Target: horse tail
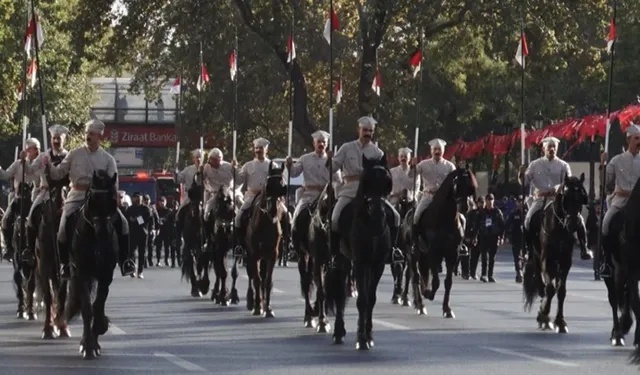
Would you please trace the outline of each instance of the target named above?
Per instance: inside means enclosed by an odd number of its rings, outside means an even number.
[[[540,281],[539,278],[540,276],[538,272],[537,261],[533,255],[531,258],[529,258],[525,266],[523,280],[523,293],[525,301],[524,306],[525,311],[531,311],[532,306],[535,299],[538,294],[538,285]]]
[[[89,283],[89,294],[91,294],[95,286],[95,279],[91,277],[87,280],[83,280],[78,274],[72,277],[69,283],[69,289],[66,302],[65,312],[67,321],[70,321],[76,316],[80,313],[82,305],[83,283]]]

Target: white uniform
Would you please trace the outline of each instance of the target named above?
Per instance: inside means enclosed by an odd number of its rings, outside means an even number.
[[[225,161],[221,161],[219,166],[215,168],[208,163],[203,167],[203,177],[208,199],[205,205],[205,220],[207,219],[209,214],[214,210],[216,201],[215,197],[218,190],[222,187],[225,193],[228,194],[231,192],[233,185],[233,169],[230,163]],[[240,206],[242,203],[242,199],[241,195],[238,191],[238,186],[236,186],[236,190],[233,195],[236,206]]]
[[[612,158],[606,168],[606,182],[615,181],[615,190],[607,211],[603,219],[603,229],[602,233],[606,235],[608,234],[610,222],[614,215],[624,207],[629,197],[622,196],[621,192],[626,195],[630,194],[639,178],[640,178],[640,154],[634,156],[631,152],[627,151]]]
[[[13,179],[14,191],[14,195],[9,200],[8,206],[2,221],[2,228],[7,229],[6,227],[8,220],[12,213],[12,204],[16,198],[18,198],[20,181],[22,181],[22,163],[20,160],[16,160],[6,170],[0,169],[0,179],[7,180]],[[27,183],[36,183],[37,177],[28,167],[29,161],[25,160],[26,169],[25,170],[25,177],[24,181]],[[35,195],[39,193],[36,188],[33,188],[31,197],[32,201],[35,199]]]
[[[265,157],[266,158],[262,161],[255,159],[244,164],[236,176],[236,183],[239,185],[246,185],[246,191],[244,195],[244,200],[241,207],[236,214],[235,221],[234,220],[236,228],[240,228],[242,215],[249,208],[250,208],[255,198],[262,190],[266,182],[268,176],[271,160]],[[284,207],[284,203],[280,202],[284,211],[288,210]]]
[[[443,158],[442,158],[437,162],[432,157],[417,164],[415,168],[409,171],[408,176],[412,178],[416,174],[421,178],[424,186],[422,196],[414,212],[414,224],[417,224],[422,214],[428,207],[432,201],[436,192],[448,175],[456,169],[455,165],[451,162]]]
[[[545,198],[551,196],[555,191],[556,186],[562,184],[565,176],[571,176],[571,170],[569,164],[562,160],[556,157],[551,160],[544,156],[531,162],[524,175],[525,178],[524,185],[531,183],[534,189],[534,198],[525,218],[525,228],[529,229],[531,219],[536,212],[543,208],[544,204]]]
[[[195,177],[198,171],[198,167],[195,165],[190,165],[185,167],[181,172],[177,173],[175,179],[178,184],[184,184],[184,190],[185,194],[184,194],[182,202],[181,202],[178,210],[180,210],[190,202],[190,200],[187,193],[191,187],[194,181],[194,177]]]
[[[86,197],[87,189],[92,182],[93,173],[103,169],[111,176],[118,172],[114,157],[100,147],[95,152],[91,152],[85,145],[69,152],[63,161],[57,166],[50,165],[50,175],[53,180],[59,180],[68,174],[72,187],[65,200],[61,220],[58,231],[58,240],[61,242],[66,242],[65,235],[66,237],[65,228],[68,217],[81,208]],[[120,210],[117,210],[122,223],[122,235],[129,235],[129,229],[128,222]],[[30,167],[37,171],[41,171],[45,168],[42,162],[42,158],[37,158]],[[116,180],[116,190],[118,183]]]
[[[340,215],[345,206],[355,198],[357,193],[361,175],[363,171],[362,162],[363,155],[368,159],[379,159],[384,157],[384,153],[375,145],[371,141],[364,146],[358,139],[344,144],[343,144],[332,159],[332,164],[333,170],[342,170],[344,183],[340,188],[338,192],[338,198],[332,213],[332,231],[339,232],[339,221]],[[389,202],[384,200],[391,209],[394,215],[394,221],[396,226],[400,226],[400,216],[393,206]]]
[[[45,174],[45,168],[39,168],[41,169],[36,169],[34,173],[40,182],[38,194],[33,201],[29,214],[28,221],[29,225],[33,224],[32,223],[31,219],[34,209],[44,201],[49,195],[48,185]],[[55,152],[52,148],[46,152],[39,155],[32,163],[33,164],[37,163],[40,164],[42,163],[42,158],[48,157],[50,161],[54,157],[64,157],[68,154],[68,150],[62,150],[59,152]]]
[[[390,201],[393,205],[397,205],[400,199],[400,194],[406,189],[408,193],[408,200],[413,202],[415,192],[419,190],[420,182],[420,178],[415,178],[415,186],[414,183],[414,178],[408,174],[410,170],[409,166],[403,169],[402,164],[390,169],[390,170],[393,181],[393,186]]]
[[[314,151],[303,155],[291,166],[290,171],[291,177],[298,177],[302,173],[304,180],[304,185],[301,189],[300,197],[298,198],[296,190],[296,207],[294,211],[293,218],[294,223],[297,217],[303,209],[309,206],[312,202],[316,200],[323,190],[327,183],[329,183],[329,172],[326,166],[327,157],[326,153],[320,155]],[[339,171],[335,170],[333,178],[334,186],[340,183],[340,175]]]

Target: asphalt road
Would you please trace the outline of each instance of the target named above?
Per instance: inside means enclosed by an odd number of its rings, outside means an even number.
[[[433,303],[428,304],[429,316],[416,316],[411,308],[390,305],[392,278],[387,270],[379,287],[374,326],[375,348],[368,352],[355,351],[356,308],[353,300],[349,303],[346,321],[348,331],[345,346],[332,346],[330,335],[317,333],[302,326],[303,305],[300,299],[297,267],[276,269],[273,305],[276,318],[272,320],[251,316],[244,306],[246,278],[240,278],[241,306],[217,307],[208,298],[196,299],[189,296],[190,287],[181,281],[178,269],[148,269],[144,281],[118,277],[113,284],[106,311],[113,323],[109,333],[101,338],[102,357],[92,361],[84,361],[78,353],[80,327],[77,320],[71,326],[73,339],[41,341],[42,322],[18,321],[15,317],[15,302],[9,265],[3,263],[0,267],[0,375],[61,374],[113,375],[120,374],[183,374],[202,373],[255,375],[276,374],[360,374],[373,375],[404,374],[492,374],[496,375],[545,374],[636,374],[638,370],[625,362],[632,347],[612,348],[608,343],[611,321],[604,285],[594,281],[588,264],[578,260],[570,275],[566,314],[570,332],[566,335],[538,331],[534,312],[523,312],[521,286],[514,283],[514,274],[508,253],[502,250],[497,267],[498,284],[491,284],[455,279],[452,294],[452,305],[457,319],[447,320],[441,317],[441,291]],[[627,337],[628,345],[634,338]]]

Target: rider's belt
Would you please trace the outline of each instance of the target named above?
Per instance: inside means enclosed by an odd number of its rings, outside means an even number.
[[[48,190],[48,186],[43,185],[39,187],[40,190],[44,190],[44,191]]]
[[[87,185],[74,185],[73,184],[72,189],[80,191],[85,191],[89,189],[89,186]]]
[[[258,194],[262,192],[262,189],[247,189],[247,192],[254,194]]]
[[[304,190],[315,191],[322,191],[324,188],[324,186],[322,185],[304,185]]]
[[[360,180],[360,176],[355,175],[353,176],[344,176],[343,178],[346,183],[348,183],[358,181]]]
[[[437,190],[425,190],[427,189],[423,190],[423,194],[428,194],[433,195],[435,194]]]
[[[539,197],[550,197],[554,196],[555,193],[553,192],[540,192],[536,194],[538,198]]]
[[[630,193],[626,191],[620,190],[618,190],[614,192],[614,195],[619,196],[625,198],[629,197],[630,195]]]

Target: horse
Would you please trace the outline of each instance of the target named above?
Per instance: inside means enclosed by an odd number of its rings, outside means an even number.
[[[72,266],[69,292],[65,309],[66,320],[71,321],[80,311],[83,319],[83,331],[80,346],[80,352],[85,359],[93,359],[101,355],[101,348],[98,342],[98,337],[106,333],[111,322],[105,313],[105,306],[118,258],[118,235],[114,225],[122,225],[118,214],[117,197],[117,172],[110,176],[104,169],[94,173],[82,207],[68,217],[66,224],[66,238],[71,240],[70,259]],[[95,301],[91,304],[91,295],[95,286]]]
[[[391,269],[394,282],[394,291],[391,300],[391,304],[401,304],[404,306],[409,306],[408,291],[409,278],[404,278],[404,290],[403,287],[403,275],[408,272],[407,261],[407,256],[410,251],[411,246],[409,242],[406,242],[404,236],[398,235],[397,250],[395,248],[391,255]],[[409,200],[409,194],[406,188],[401,193],[396,208],[401,218],[405,217],[409,211],[415,208],[416,203],[415,200]]]
[[[568,333],[568,327],[564,315],[564,303],[566,295],[566,281],[571,268],[574,243],[573,233],[580,219],[579,215],[582,208],[589,201],[584,185],[584,173],[579,177],[565,175],[563,183],[557,187],[555,197],[550,201],[546,203],[544,209],[535,213],[530,222],[530,236],[533,247],[530,251],[524,271],[523,282],[524,307],[526,311],[530,311],[537,294],[543,299],[537,317],[539,328],[543,330],[550,330],[554,328],[549,317],[552,299],[557,293],[558,307],[554,323],[557,333]]]
[[[267,319],[275,317],[270,303],[273,284],[273,273],[278,257],[280,242],[283,235],[282,220],[286,212],[282,206],[281,199],[287,192],[287,188],[283,182],[283,174],[284,168],[279,168],[270,161],[266,183],[262,190],[254,199],[249,216],[245,238],[247,249],[247,261],[246,266],[249,280],[247,294],[247,309],[253,311],[254,316],[264,315]]]
[[[11,212],[14,216],[12,236],[11,240],[14,248],[13,260],[12,264],[14,269],[13,279],[16,287],[16,295],[18,300],[17,319],[33,320],[37,320],[36,307],[34,301],[34,293],[36,289],[36,259],[31,249],[28,249],[28,243],[26,233],[26,222],[32,203],[31,194],[32,196],[33,185],[25,182],[20,182],[18,188],[19,192],[12,204],[13,208]]]
[[[333,338],[334,344],[342,344],[346,331],[344,321],[344,311],[348,291],[347,280],[352,267],[354,272],[357,293],[358,321],[356,350],[368,350],[374,346],[372,331],[372,317],[376,299],[377,286],[384,271],[386,261],[392,250],[393,241],[391,231],[394,218],[385,200],[392,190],[392,180],[385,156],[379,159],[367,159],[363,154],[362,163],[363,170],[355,198],[345,206],[340,216],[339,225],[343,234],[340,238],[340,249],[334,249],[334,255],[325,280],[325,292],[328,311],[334,312],[336,317]]]
[[[423,302],[423,297],[433,301],[440,284],[439,271],[444,258],[446,266],[445,289],[442,307],[444,318],[456,318],[450,304],[450,294],[452,286],[453,272],[457,267],[458,253],[458,248],[464,238],[464,231],[460,224],[460,216],[468,210],[468,198],[476,194],[477,182],[472,172],[467,167],[457,169],[449,173],[437,190],[430,204],[420,217],[417,225],[420,233],[419,238],[412,238],[411,229],[414,217],[414,210],[410,211],[404,218],[403,226],[403,234],[408,242],[414,244],[409,255],[409,274],[411,278],[414,300],[414,309],[418,315],[427,315],[427,310]],[[429,288],[429,279],[431,279],[431,287]]]
[[[210,284],[208,272],[209,264],[208,255],[203,248],[204,234],[203,219],[200,207],[203,199],[203,184],[201,175],[199,173],[194,176],[193,182],[187,192],[190,202],[182,209],[187,210],[184,216],[184,227],[183,231],[184,247],[182,250],[182,259],[181,270],[182,278],[188,277],[188,281],[191,285],[191,296],[197,298],[201,297],[208,293]],[[177,239],[178,247],[181,239]]]
[[[620,243],[619,251],[610,253],[614,264],[614,279],[605,278],[605,280],[615,280],[615,294],[618,304],[623,306],[622,320],[617,333],[623,335],[629,332],[634,320],[628,310],[632,310],[636,320],[634,343],[635,348],[629,359],[632,364],[640,366],[640,324],[640,293],[638,289],[638,283],[640,279],[640,274],[637,267],[640,263],[640,255],[637,250],[638,238],[640,231],[640,218],[638,208],[640,204],[640,184],[636,182],[624,209],[612,219],[610,230],[610,237],[614,233],[613,228],[615,218],[620,215],[623,229],[619,237]],[[609,298],[614,314],[614,330],[616,330],[616,319],[617,315],[612,300],[612,291],[608,282]]]
[[[36,255],[38,267],[37,272],[39,284],[39,289],[43,295],[45,315],[42,339],[53,339],[57,337],[67,338],[71,336],[64,314],[64,309],[67,297],[68,281],[60,278],[60,255],[57,248],[57,231],[59,226],[66,189],[62,186],[53,181],[48,181],[49,196],[40,206],[37,214],[40,219],[37,226]],[[35,210],[32,215],[36,214]]]
[[[209,253],[212,257],[212,261],[216,278],[211,294],[211,300],[221,305],[226,306],[239,303],[239,298],[236,286],[238,276],[237,263],[237,258],[234,256],[234,264],[232,270],[232,288],[230,297],[226,282],[227,280],[226,255],[232,246],[233,234],[233,225],[235,214],[235,205],[233,197],[225,192],[222,186],[215,194],[215,208],[205,224],[206,228],[212,228],[208,232],[207,238]]]

